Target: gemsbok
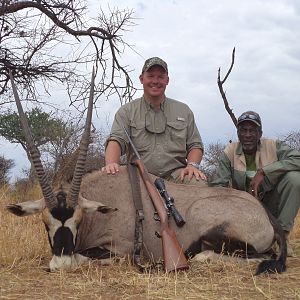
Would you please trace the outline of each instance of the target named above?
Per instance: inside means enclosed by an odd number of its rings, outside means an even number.
[[[43,194],[43,198],[35,201],[30,201],[7,205],[8,210],[18,216],[26,216],[37,213],[42,213],[42,219],[46,227],[53,256],[50,262],[50,270],[75,267],[96,254],[105,258],[113,256],[132,256],[134,247],[135,217],[136,213],[132,199],[131,187],[126,166],[122,167],[118,175],[109,175],[99,170],[84,175],[84,169],[90,136],[95,76],[93,71],[85,129],[79,147],[79,154],[71,185],[61,185],[54,190],[48,182],[37,149],[34,144],[25,115],[23,111],[11,73],[11,82],[23,130],[25,134],[31,157]],[[173,219],[170,219],[170,225],[174,230],[185,254],[192,258],[204,250],[218,253],[231,254],[243,253],[242,257],[259,257],[270,249],[275,241],[279,246],[279,253],[277,257],[260,262],[257,270],[257,274],[264,272],[283,272],[286,268],[287,247],[283,231],[274,217],[268,213],[260,202],[248,193],[228,188],[216,187],[203,187],[165,182],[168,193],[175,199],[176,207],[186,221],[185,226],[177,227]],[[145,216],[143,224],[143,259],[154,263],[162,260],[162,252],[161,241],[158,234],[160,227],[158,222],[153,219],[154,209],[142,180],[138,180],[140,185],[142,202]]]

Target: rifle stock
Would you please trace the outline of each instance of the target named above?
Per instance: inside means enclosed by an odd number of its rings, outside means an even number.
[[[140,174],[155,208],[159,216],[160,220],[160,233],[162,240],[162,247],[163,255],[165,270],[168,272],[179,270],[188,269],[188,264],[186,258],[180,245],[177,239],[175,232],[169,226],[167,213],[162,201],[161,200],[159,193],[150,178],[147,170],[140,158],[136,159],[136,164],[139,170]]]

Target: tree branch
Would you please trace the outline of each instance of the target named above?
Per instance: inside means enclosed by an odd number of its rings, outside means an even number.
[[[59,82],[66,85],[71,104],[82,105],[89,90],[89,81],[81,71],[91,64],[96,65],[97,81],[95,102],[103,95],[107,97],[116,93],[120,99],[122,105],[131,99],[136,90],[133,84],[126,67],[119,63],[120,56],[125,48],[132,48],[123,41],[121,32],[134,25],[131,11],[124,11],[114,10],[109,12],[108,16],[101,10],[97,20],[93,20],[94,24],[87,26],[90,20],[84,15],[86,11],[85,2],[81,0],[55,0],[11,1],[7,0],[0,3],[0,42],[1,46],[0,57],[0,94],[5,95],[9,100],[10,96],[8,69],[12,71],[16,84],[21,85],[20,90],[28,94],[24,98],[36,100],[37,96],[36,81],[41,80],[47,94],[51,94],[49,82]],[[78,39],[81,37],[88,37],[88,42]],[[2,96],[0,105],[7,102]],[[62,51],[61,45],[65,46]],[[122,78],[124,84],[120,83]],[[68,40],[68,36],[73,38]]]
[[[235,48],[234,46],[232,53],[232,59],[230,67],[223,80],[220,79],[220,67],[218,70],[218,79],[217,81],[220,93],[222,97],[224,104],[226,110],[230,116],[235,126],[237,126],[237,120],[232,110],[229,106],[228,100],[227,99],[225,91],[224,93],[223,85],[227,79],[231,72],[234,64],[235,54]]]

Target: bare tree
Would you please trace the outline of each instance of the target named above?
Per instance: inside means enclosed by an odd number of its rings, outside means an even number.
[[[292,148],[300,151],[300,131],[294,131],[287,134],[283,137],[283,140]]]
[[[228,100],[227,99],[226,94],[223,88],[223,85],[227,79],[231,72],[234,64],[235,56],[235,48],[233,48],[232,55],[232,59],[231,64],[223,80],[221,80],[220,74],[221,68],[218,69],[218,77],[217,81],[218,87],[224,103],[225,108],[232,120],[235,126],[237,126],[237,119],[234,114],[232,110],[229,106]]]
[[[222,153],[225,147],[224,143],[219,142],[215,142],[217,143],[211,143],[206,147],[205,148],[205,154],[203,158],[202,166],[202,170],[206,175],[208,179],[208,181],[211,181],[215,174],[219,165],[219,160]]]
[[[226,110],[230,116],[235,126],[237,126],[237,119],[234,114],[232,109],[230,108],[229,103],[227,99],[226,94],[224,90],[223,85],[229,76],[233,68],[235,59],[235,47],[234,49],[233,47],[231,64],[223,80],[221,79],[220,72],[220,67],[218,70],[218,75],[217,82],[219,90],[223,100],[224,105]],[[290,146],[290,147],[295,149],[300,150],[300,132],[295,131],[287,133],[282,139]]]
[[[74,122],[71,117],[68,121],[65,121],[65,130],[60,132],[61,134],[57,136],[57,137],[41,147],[42,158],[43,164],[45,167],[49,176],[54,178],[53,183],[65,181],[70,182],[74,173],[75,167],[79,152],[78,146],[83,132],[84,126],[81,122]],[[105,134],[100,130],[93,129],[92,135],[87,155],[86,162],[85,171],[89,172],[93,170],[101,168],[104,164],[104,150]]]
[[[45,91],[51,95],[50,88],[53,83],[62,83],[67,86],[67,90],[71,103],[80,105],[87,94],[89,89],[89,76],[85,76],[85,69],[92,70],[88,65],[92,63],[96,65],[97,78],[96,97],[94,101],[103,94],[107,97],[116,93],[120,98],[121,103],[126,102],[135,92],[129,74],[128,66],[121,65],[120,56],[129,45],[123,39],[122,35],[134,25],[133,11],[129,10],[122,11],[115,9],[106,14],[100,9],[98,18],[94,20],[87,17],[87,11],[86,2],[82,0],[33,0],[29,1],[3,0],[0,5],[0,86],[1,104],[12,101],[11,92],[9,85],[9,69],[11,70],[16,83],[24,93],[23,99],[37,100],[38,91],[37,84],[42,83]]]

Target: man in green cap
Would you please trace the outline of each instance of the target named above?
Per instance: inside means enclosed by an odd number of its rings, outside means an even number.
[[[123,125],[130,135],[145,165],[149,172],[155,175],[174,182],[195,183],[206,185],[206,176],[200,171],[199,167],[203,154],[203,146],[202,141],[194,120],[194,115],[188,106],[181,102],[165,97],[165,91],[169,82],[168,69],[167,63],[159,57],[153,57],[146,60],[139,77],[140,81],[143,86],[143,96],[122,106],[117,112],[112,127],[111,132],[106,144],[105,158],[106,166],[102,169],[109,174],[117,174],[119,170],[120,155],[121,156],[128,152],[129,146],[123,127]],[[133,162],[135,158],[133,153],[131,153]]]
[[[246,111],[238,118],[237,127],[238,142],[230,143],[225,149],[220,158],[219,165],[215,179],[209,184],[212,186],[218,186],[231,187],[240,190],[248,191],[261,201],[278,220],[287,236],[293,227],[295,218],[298,212],[300,203],[300,152],[291,148],[283,142],[278,140],[262,138],[262,123],[259,114],[253,111]],[[291,248],[287,253],[292,254]]]

